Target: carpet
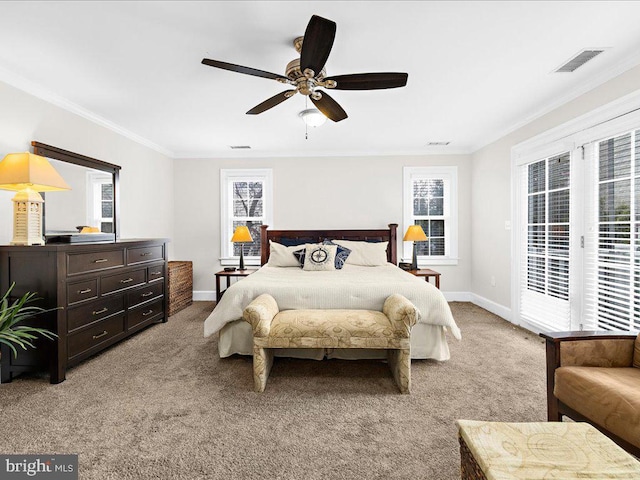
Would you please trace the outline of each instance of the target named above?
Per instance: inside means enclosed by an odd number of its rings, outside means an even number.
[[[217,337],[202,338],[202,325],[214,303],[198,302],[171,317],[168,323],[156,325],[69,370],[65,382],[51,386],[46,375],[23,376],[0,386],[0,415],[3,420],[3,434],[0,439],[0,453],[78,453],[81,480],[172,479],[458,479],[460,463],[455,422],[457,418],[500,421],[546,421],[544,345],[542,339],[470,303],[451,302],[452,312],[464,335],[461,342],[450,337],[451,361],[412,361],[412,394],[400,395],[386,363],[374,361],[310,360],[276,359],[264,394],[254,394],[251,358],[236,356],[221,360],[217,354]]]

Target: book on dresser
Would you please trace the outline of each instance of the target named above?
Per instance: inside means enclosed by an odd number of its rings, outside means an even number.
[[[38,337],[34,349],[20,350],[16,358],[7,346],[1,345],[0,368],[0,381],[7,382],[24,371],[49,371],[51,384],[65,381],[66,369],[152,324],[167,321],[168,304],[167,287],[167,239],[147,239],[143,240],[119,240],[114,243],[68,244],[49,244],[42,246],[0,246],[0,291],[4,292],[15,282],[11,298],[18,298],[27,292],[37,292],[39,306],[48,309],[58,309],[31,318],[28,323],[53,331],[58,336],[54,341]]]

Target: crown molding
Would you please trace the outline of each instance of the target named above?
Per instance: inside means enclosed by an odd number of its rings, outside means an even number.
[[[74,103],[69,100],[46,89],[40,85],[12,72],[0,67],[0,81],[65,110],[88,120],[94,123],[110,130],[135,142],[170,158],[174,158],[173,152],[135,133],[120,126],[113,122],[90,111]]]

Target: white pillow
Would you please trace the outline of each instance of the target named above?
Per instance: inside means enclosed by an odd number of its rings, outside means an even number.
[[[336,270],[335,265],[335,258],[337,250],[337,245],[330,245],[319,244],[315,245],[307,245],[306,250],[303,270],[310,271],[321,271]]]
[[[300,267],[299,262],[293,254],[294,251],[304,247],[304,245],[290,246],[288,247],[270,240],[269,242],[270,246],[270,253],[268,263],[267,265],[271,267]]]
[[[351,252],[344,263],[349,264],[365,266],[377,266],[386,265],[387,261],[387,248],[388,242],[371,242],[359,241],[339,240],[335,239],[333,243],[340,245],[351,250]]]

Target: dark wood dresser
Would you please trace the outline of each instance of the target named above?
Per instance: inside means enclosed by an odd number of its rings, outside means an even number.
[[[59,383],[65,380],[66,369],[153,323],[167,321],[168,304],[167,287],[167,239],[146,239],[142,240],[119,240],[115,243],[51,244],[40,246],[0,246],[0,290],[3,294],[15,281],[12,298],[18,298],[27,292],[36,292],[40,298],[37,305],[47,308],[63,307],[35,317],[29,323],[54,331],[58,336],[56,340],[38,339],[35,349],[24,350],[18,349],[17,359],[6,345],[1,346],[0,381],[8,382],[17,374],[28,371],[49,369],[51,383]]]

